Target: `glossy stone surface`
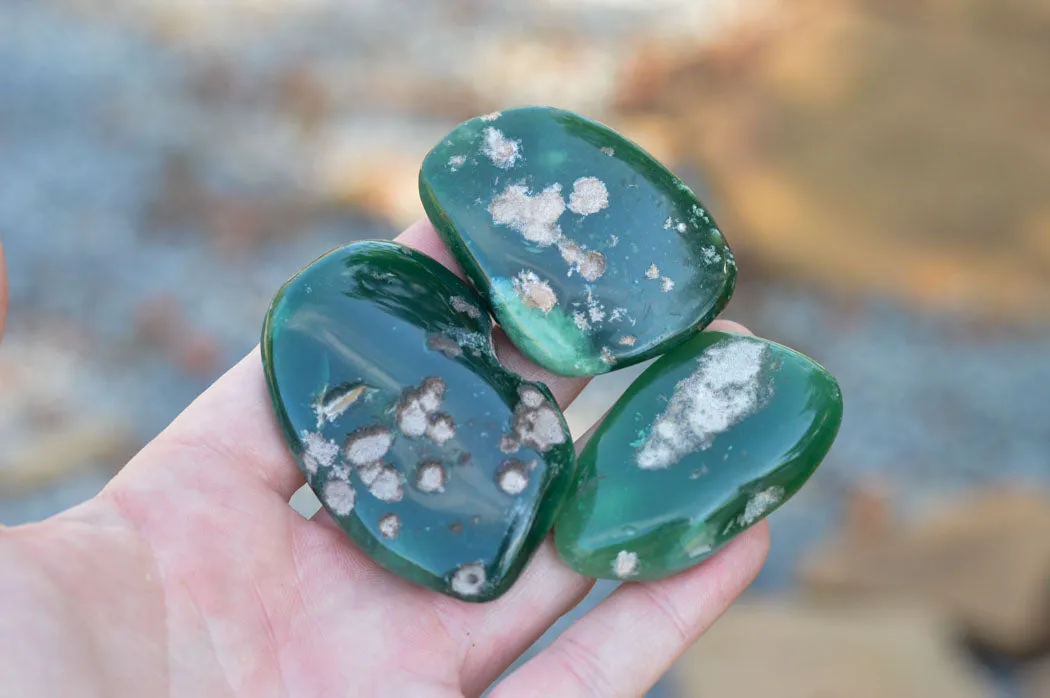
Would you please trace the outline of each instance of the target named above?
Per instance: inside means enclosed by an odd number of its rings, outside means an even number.
[[[732,294],[736,272],[732,253],[709,213],[685,184],[641,149],[607,127],[572,113],[547,107],[527,107],[479,117],[460,125],[427,155],[420,173],[420,194],[426,212],[515,345],[536,362],[555,373],[578,376],[598,374],[666,352],[716,316]]]
[[[414,582],[465,600],[482,601],[497,597],[508,588],[548,531],[573,477],[574,452],[568,429],[546,386],[521,379],[497,363],[490,341],[491,323],[476,294],[460,279],[431,259],[393,242],[360,242],[332,251],[305,268],[278,292],[266,317],[262,345],[266,376],[280,427],[308,482],[330,514],[362,549],[386,568]]]
[[[659,579],[703,561],[739,533],[765,517],[795,493],[819,465],[834,441],[842,416],[841,394],[836,380],[809,358],[775,343],[745,335],[701,332],[648,368],[612,408],[579,457],[577,483],[555,526],[557,550],[569,565],[587,576],[636,580]]]

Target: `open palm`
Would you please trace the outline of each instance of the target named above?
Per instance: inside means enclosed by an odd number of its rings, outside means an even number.
[[[471,696],[480,694],[563,614],[580,601],[594,583],[562,565],[548,539],[510,592],[490,604],[468,604],[410,584],[382,569],[355,547],[324,512],[307,521],[288,505],[289,496],[304,483],[273,421],[258,353],[253,352],[219,380],[124,468],[97,498],[44,522],[0,531],[0,676],[0,696],[310,696]],[[702,565],[663,581],[625,584],[494,689],[495,696],[636,696],[644,693],[691,642],[717,618],[758,572],[768,548],[767,526],[756,525]],[[532,365],[504,341],[497,341],[498,356],[510,369],[547,384],[564,408],[587,381],[553,376]],[[398,239],[456,268],[428,223],[417,223]],[[714,327],[742,331],[738,325],[720,320]]]

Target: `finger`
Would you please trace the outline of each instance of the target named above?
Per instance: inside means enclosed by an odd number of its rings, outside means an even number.
[[[552,541],[548,538],[538,551],[522,576],[509,592],[495,602],[455,610],[469,624],[471,647],[465,659],[461,680],[466,695],[478,694],[494,680],[559,618],[576,606],[593,586],[594,580],[580,575],[566,566],[557,555]],[[728,320],[717,320],[709,326],[709,330],[752,334],[746,327]],[[581,451],[600,421],[577,441],[577,452]]]
[[[5,325],[7,307],[8,303],[7,278],[5,261],[2,243],[0,241],[0,338],[2,338]]]
[[[500,684],[492,695],[498,698],[563,695],[609,698],[644,695],[660,678],[677,658],[716,620],[755,577],[763,564],[769,547],[768,525],[763,521],[742,534],[716,555],[698,566],[663,580],[640,583],[626,583],[573,625],[547,648]]]
[[[137,457],[114,481],[114,486],[122,486],[129,478],[141,475],[156,464],[178,469],[178,476],[213,485],[217,482],[261,485],[287,500],[305,482],[283,440],[271,408],[259,354],[256,348],[192,403],[144,452],[151,454],[149,458]],[[530,362],[515,349],[500,332],[493,332],[497,356],[509,367],[529,379],[546,383],[561,406],[565,408],[587,383],[588,379],[556,376]],[[410,226],[397,240],[435,259],[458,274],[462,272],[428,220]]]

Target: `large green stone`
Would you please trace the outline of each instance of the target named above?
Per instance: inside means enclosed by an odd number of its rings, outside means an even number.
[[[587,576],[638,580],[659,579],[703,561],[734,537],[779,507],[803,485],[827,453],[838,431],[842,413],[841,393],[835,379],[810,359],[781,345],[749,336],[715,332],[699,333],[649,367],[609,412],[579,457],[577,483],[555,526],[558,551],[570,566]]]
[[[420,173],[420,192],[425,211],[478,290],[485,296],[501,326],[519,350],[554,373],[579,376],[600,374],[665,352],[711,321],[726,304],[734,287],[736,271],[732,253],[711,216],[688,187],[643,150],[605,126],[567,111],[544,107],[528,107],[475,118],[457,127],[427,155]]]
[[[361,242],[335,250],[306,267],[278,292],[266,317],[262,345],[267,381],[281,429],[309,484],[333,518],[363,550],[384,567],[419,584],[471,602],[489,600],[506,591],[549,530],[573,477],[574,449],[563,417],[544,384],[527,382],[497,363],[490,340],[491,322],[477,295],[461,280],[430,258],[394,243]]]

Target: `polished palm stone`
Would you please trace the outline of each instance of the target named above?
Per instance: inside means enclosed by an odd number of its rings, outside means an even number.
[[[570,112],[546,107],[528,107],[490,114],[467,121],[448,134],[427,156],[420,171],[420,196],[428,216],[517,348],[554,373],[577,376],[595,375],[663,353],[712,320],[729,300],[737,274],[732,253],[710,214],[685,184],[640,148],[607,127]]]
[[[262,344],[265,369],[272,400],[284,436],[314,492],[338,524],[374,560],[404,578],[461,599],[481,602],[497,597],[510,586],[549,529],[573,477],[574,451],[565,421],[545,385],[524,380],[498,364],[491,346],[491,321],[475,293],[456,276],[426,256],[391,242],[360,242],[332,251],[305,268],[278,292],[266,318]]]
[[[651,365],[609,412],[579,457],[577,482],[555,526],[558,552],[570,566],[587,576],[633,580],[659,579],[698,563],[785,502],[803,485],[828,452],[839,428],[842,412],[841,392],[834,378],[810,359],[779,344],[745,335],[701,332]]]

